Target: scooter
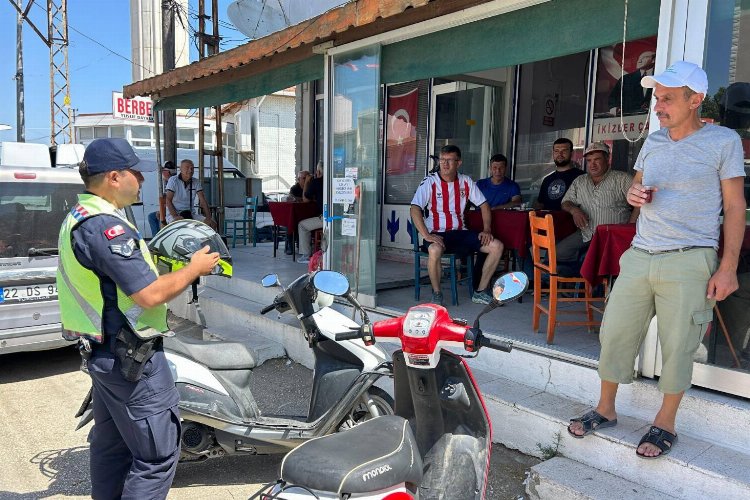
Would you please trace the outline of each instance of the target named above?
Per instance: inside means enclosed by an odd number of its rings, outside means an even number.
[[[396,415],[373,419],[345,433],[328,436],[304,443],[286,455],[281,466],[280,480],[265,486],[250,498],[259,500],[282,499],[288,500],[327,499],[371,500],[380,499],[482,499],[486,488],[492,439],[490,419],[479,389],[463,357],[475,357],[482,347],[510,352],[513,344],[483,335],[478,319],[486,313],[521,296],[528,287],[528,279],[524,273],[508,273],[493,284],[494,301],[486,306],[470,327],[465,320],[452,319],[444,307],[432,304],[423,304],[410,308],[404,316],[377,322],[358,331],[336,336],[341,340],[358,336],[372,342],[372,338],[397,338],[403,348],[393,354]],[[327,284],[316,281],[315,286],[328,293]],[[471,353],[462,356],[449,349]]]
[[[350,428],[376,416],[393,414],[393,398],[384,390],[373,385],[379,378],[392,376],[392,364],[382,349],[350,336],[351,331],[360,329],[358,324],[331,308],[333,296],[314,289],[311,276],[306,274],[297,279],[276,296],[272,304],[261,309],[262,315],[274,310],[280,313],[292,310],[300,320],[303,334],[316,360],[308,415],[298,417],[262,415],[249,388],[256,361],[252,352],[242,343],[207,341],[165,336],[163,348],[180,394],[179,408],[182,420],[181,461],[193,461],[237,454],[279,454],[286,453],[309,439]],[[76,416],[81,418],[77,430],[93,419],[90,392]],[[281,286],[276,275],[267,275],[261,283],[266,287]],[[339,294],[364,313],[355,298],[348,291]],[[319,282],[331,274],[342,276],[329,270],[316,273]],[[347,333],[348,340],[335,338],[342,332]],[[362,322],[369,322],[365,313]]]

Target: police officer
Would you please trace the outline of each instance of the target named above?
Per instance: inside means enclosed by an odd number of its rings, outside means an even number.
[[[149,252],[137,229],[128,222],[121,210],[137,201],[144,172],[155,170],[155,165],[142,163],[124,139],[96,139],[86,149],[80,171],[86,190],[63,222],[59,239],[60,257],[57,278],[64,337],[79,340],[89,353],[83,353],[93,385],[94,423],[90,441],[90,465],[93,499],[126,498],[165,498],[171,485],[179,456],[180,426],[178,410],[179,394],[161,348],[161,334],[168,331],[166,302],[175,297],[199,276],[208,274],[218,261],[219,253],[208,253],[208,246],[197,252],[186,267],[159,277]]]

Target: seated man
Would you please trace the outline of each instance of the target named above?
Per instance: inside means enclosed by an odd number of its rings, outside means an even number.
[[[303,196],[303,201],[315,201],[318,206],[318,212],[320,215],[303,220],[298,223],[300,257],[296,262],[308,264],[312,254],[311,239],[311,234],[314,230],[323,228],[322,212],[323,214],[323,170],[321,164],[316,169],[315,177],[308,176],[306,180]]]
[[[504,209],[520,206],[522,201],[520,187],[516,182],[510,179],[505,176],[507,169],[507,158],[501,154],[494,154],[490,160],[490,177],[479,180],[476,184],[484,196],[489,205],[491,210]]]
[[[567,190],[572,183],[574,179],[585,173],[579,167],[577,163],[572,162],[573,142],[566,138],[559,138],[553,142],[553,161],[555,165],[555,170],[547,175],[543,178],[538,197],[534,205],[535,210],[561,210],[561,202]]]
[[[414,224],[424,240],[422,247],[428,254],[428,270],[433,292],[432,302],[443,305],[443,297],[440,286],[441,270],[441,258],[444,252],[467,254],[479,251],[488,255],[483,267],[479,284],[472,297],[472,302],[486,304],[493,300],[487,290],[490,280],[498,265],[503,249],[502,243],[491,235],[491,211],[484,197],[470,177],[458,173],[461,163],[461,152],[458,147],[450,145],[441,148],[438,172],[428,175],[419,185],[411,202],[410,214]],[[483,221],[483,232],[479,233],[465,229],[463,215],[468,200],[480,208]],[[428,217],[424,220],[423,211],[427,207]]]
[[[572,182],[563,199],[561,207],[572,215],[578,230],[556,244],[557,261],[575,262],[588,247],[598,225],[605,224],[636,222],[640,209],[631,207],[627,201],[627,194],[632,182],[632,176],[622,171],[611,170],[609,163],[610,148],[602,142],[594,142],[585,150],[584,157],[587,162],[587,173],[578,177]]]
[[[180,174],[171,177],[167,183],[166,192],[167,223],[182,219],[194,219],[205,223],[217,231],[217,225],[210,216],[209,207],[203,192],[203,188],[199,179],[193,178],[194,164],[190,159],[183,159],[180,164]],[[194,201],[196,197],[205,216],[194,209]]]
[[[303,170],[297,173],[297,181],[290,189],[286,200],[290,202],[295,202],[302,201],[304,197],[304,187],[308,177],[311,177],[310,171]],[[293,255],[293,241],[289,238],[287,238],[285,244],[285,255]],[[295,240],[296,238],[296,232],[295,234]]]
[[[311,177],[310,171],[303,170],[297,173],[297,181],[290,189],[287,201],[302,201],[304,192],[304,187],[306,183],[308,177]]]

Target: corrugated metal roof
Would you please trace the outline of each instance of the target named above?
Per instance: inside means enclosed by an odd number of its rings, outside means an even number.
[[[335,38],[336,34],[369,25],[379,19],[385,19],[399,15],[410,9],[417,9],[430,4],[444,4],[449,11],[465,7],[466,3],[478,4],[489,0],[457,1],[453,0],[353,0],[343,5],[330,10],[316,17],[232,49],[206,58],[183,67],[125,86],[124,91],[125,97],[132,97],[138,95],[152,95],[169,88],[235,68],[291,50],[303,48],[311,54],[313,45]],[[440,8],[435,13],[444,14]]]

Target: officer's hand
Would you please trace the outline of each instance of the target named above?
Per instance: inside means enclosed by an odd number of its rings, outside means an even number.
[[[200,277],[201,276],[208,275],[218,263],[220,256],[218,252],[209,253],[210,247],[206,246],[195,252],[191,259],[190,266],[193,267]]]

